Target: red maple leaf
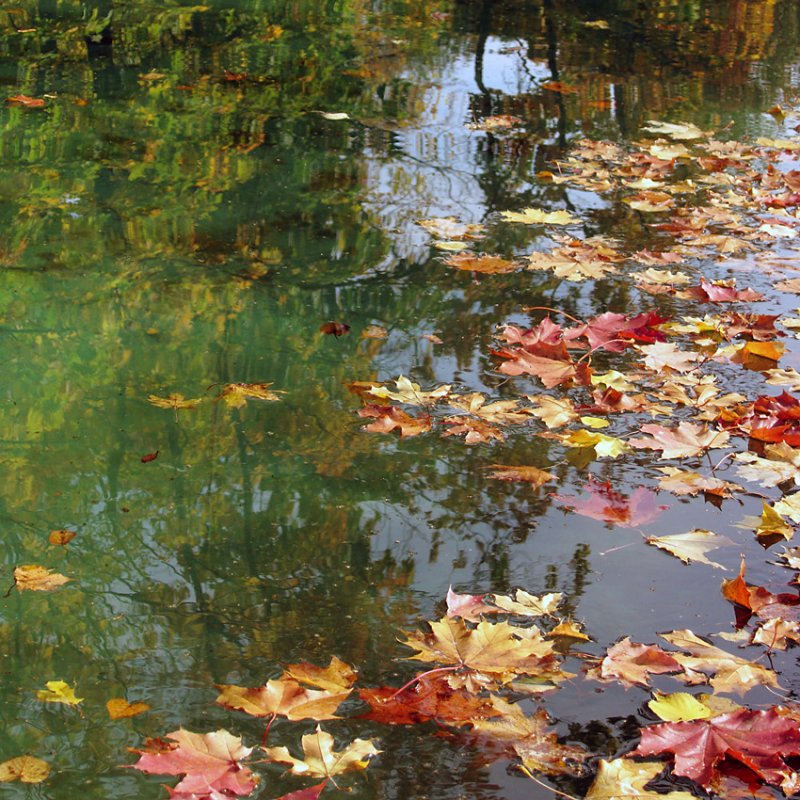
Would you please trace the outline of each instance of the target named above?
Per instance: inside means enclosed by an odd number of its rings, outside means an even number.
[[[575,339],[585,335],[591,350],[602,347],[610,352],[622,352],[632,342],[652,343],[656,341],[665,341],[665,334],[653,327],[667,320],[652,312],[646,312],[631,318],[619,313],[607,312],[591,319],[585,324],[565,332],[565,339]]]
[[[646,756],[670,753],[674,755],[674,772],[692,779],[705,788],[709,788],[714,780],[720,777],[718,769],[726,757],[742,763],[767,783],[784,787],[790,795],[797,787],[798,776],[783,759],[787,756],[800,755],[800,723],[779,713],[778,706],[765,711],[743,709],[709,719],[659,724],[643,728],[641,743],[630,755]]]
[[[602,483],[590,478],[587,488],[589,492],[589,498],[579,498],[554,494],[553,496],[577,513],[618,526],[635,528],[652,521],[669,506],[656,504],[656,493],[644,487],[638,487],[628,498],[612,489],[610,482]]]
[[[753,302],[763,300],[763,295],[751,289],[737,290],[732,280],[729,285],[719,282],[710,282],[702,276],[699,286],[689,287],[681,292],[680,296],[689,299],[695,299],[708,302],[731,302],[742,301]]]
[[[241,739],[222,729],[204,734],[195,733],[182,729],[169,733],[166,738],[178,744],[170,745],[160,739],[144,749],[132,750],[141,756],[133,768],[149,773],[180,775],[184,776],[171,792],[171,797],[188,800],[209,800],[227,796],[245,796],[252,792],[258,781],[249,768],[239,763],[250,754],[252,749],[242,745]]]

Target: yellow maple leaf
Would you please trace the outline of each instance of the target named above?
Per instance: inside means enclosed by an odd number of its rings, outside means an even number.
[[[76,705],[83,702],[83,698],[79,698],[75,696],[74,689],[65,682],[60,680],[46,682],[46,689],[37,691],[37,699],[47,702],[55,702],[70,705]]]
[[[43,781],[49,776],[50,770],[48,763],[38,758],[28,755],[22,755],[0,763],[0,782],[12,782],[18,780],[23,783],[37,784]]]
[[[14,584],[20,592],[27,590],[32,591],[47,591],[55,589],[72,579],[39,565],[22,565],[15,568],[13,572]]]
[[[564,225],[579,224],[580,220],[570,215],[567,211],[563,210],[548,212],[535,208],[526,208],[520,212],[506,211],[502,212],[502,218],[506,221],[527,224],[541,224]]]
[[[670,722],[687,721],[710,718],[713,714],[710,708],[691,694],[684,692],[677,692],[669,694],[656,693],[656,697],[647,704],[651,711],[663,720]]]
[[[318,726],[313,734],[307,734],[302,737],[302,745],[305,758],[300,759],[293,757],[286,747],[275,747],[265,748],[266,758],[271,761],[290,764],[292,774],[328,778],[347,772],[366,769],[371,758],[381,752],[374,744],[374,740],[356,739],[341,751],[334,751],[334,738]]]

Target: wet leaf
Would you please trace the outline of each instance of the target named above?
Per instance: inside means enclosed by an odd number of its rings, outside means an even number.
[[[511,704],[498,697],[492,696],[493,707],[501,712],[501,716],[488,719],[475,719],[472,726],[474,731],[482,736],[490,737],[510,746],[519,757],[528,770],[552,775],[580,773],[580,766],[588,754],[584,749],[559,743],[557,734],[547,728],[550,722],[547,712],[541,707],[531,716],[526,715],[518,704]]]
[[[689,141],[707,137],[709,134],[703,131],[691,123],[671,123],[653,120],[649,120],[643,128],[645,132],[655,134],[660,136],[664,136],[681,141]]]
[[[369,764],[370,759],[381,752],[375,747],[374,740],[355,739],[350,745],[338,752],[334,751],[334,738],[318,726],[314,734],[307,734],[302,737],[302,746],[305,758],[301,760],[293,757],[286,747],[273,747],[265,748],[266,758],[271,761],[290,764],[292,773],[296,775],[305,775],[328,778],[348,772],[366,769]]]
[[[689,657],[679,652],[671,655],[686,669],[689,682],[704,682],[706,674],[712,676],[710,682],[715,692],[724,693],[734,692],[742,694],[759,685],[775,688],[779,688],[776,673],[760,664],[737,657],[706,642],[698,637],[690,630],[680,630],[662,634],[661,637],[675,646],[690,653]]]
[[[284,671],[284,676],[291,678],[301,683],[329,692],[342,692],[350,689],[356,681],[357,675],[355,670],[336,656],[332,656],[330,662],[327,667],[320,667],[306,661],[288,665]]]
[[[65,682],[60,680],[46,681],[46,689],[38,690],[36,694],[37,699],[47,702],[60,703],[68,705],[77,705],[83,702],[83,698],[79,698],[75,696],[74,689]]]
[[[471,271],[488,274],[502,274],[514,271],[520,266],[512,261],[488,254],[481,255],[472,253],[456,253],[444,260],[445,264],[460,270]]]
[[[382,326],[376,325],[371,325],[362,330],[360,337],[363,339],[384,339],[388,337],[388,330]]]
[[[171,393],[168,397],[164,398],[153,395],[148,396],[148,401],[157,407],[161,408],[177,410],[194,409],[202,400],[202,398],[194,399],[186,399],[181,393]]]
[[[655,790],[646,789],[645,786],[663,771],[663,762],[635,762],[625,757],[609,761],[599,759],[597,775],[584,800],[630,800],[634,798],[644,800],[697,800],[693,794],[683,791],[660,793]]]
[[[587,448],[593,448],[598,457],[616,458],[623,454],[631,451],[630,446],[623,440],[593,431],[585,430],[578,430],[557,437],[568,447]],[[554,433],[549,436],[556,436]]]
[[[77,532],[61,529],[63,530],[54,530],[50,532],[48,540],[51,545],[56,545],[65,546],[77,536]]]
[[[39,565],[22,565],[14,568],[13,575],[15,585],[19,591],[50,591],[59,587],[72,579]]]
[[[518,675],[537,674],[553,667],[555,660],[552,642],[546,642],[534,629],[534,635],[526,636],[522,630],[505,622],[491,623],[483,619],[474,629],[467,628],[462,620],[444,618],[435,622],[429,622],[430,633],[410,632],[403,644],[417,651],[410,659],[449,665],[460,670],[470,670],[487,678],[489,682],[507,683]]]
[[[420,385],[401,375],[395,380],[396,391],[391,390],[382,385],[373,385],[369,390],[369,394],[382,399],[391,399],[402,403],[418,405],[433,404],[448,396],[451,389],[451,385],[442,385],[432,391],[423,391]]]
[[[710,476],[705,476],[696,472],[670,467],[661,467],[657,470],[666,476],[659,480],[658,488],[680,496],[686,495],[694,496],[701,492],[705,494],[710,494],[725,498],[731,497],[733,492],[743,491],[743,487],[737,484]]]
[[[50,773],[50,767],[48,763],[38,758],[28,755],[22,755],[0,763],[0,782],[13,782],[18,780],[22,783],[37,784],[46,780]]]
[[[513,599],[506,595],[492,595],[492,602],[501,610],[514,615],[533,617],[552,615],[556,612],[557,608],[563,597],[563,593],[549,593],[539,597],[518,588]]]
[[[668,552],[687,564],[693,561],[706,564],[710,566],[725,570],[724,566],[707,558],[705,554],[721,546],[733,544],[732,540],[703,529],[695,529],[686,533],[660,537],[646,537],[646,542]]]
[[[686,422],[680,422],[676,428],[668,428],[655,424],[648,424],[642,425],[640,430],[650,436],[628,440],[633,447],[658,450],[662,450],[662,457],[668,459],[690,457],[700,455],[708,449],[725,448],[730,437],[729,432],[710,429],[706,426],[699,426]]]
[[[109,716],[111,720],[133,717],[146,712],[151,709],[147,703],[142,702],[130,703],[123,698],[114,698],[107,701],[106,705]]]
[[[359,690],[360,698],[372,708],[363,718],[386,724],[417,724],[431,720],[444,724],[458,726],[472,724],[475,720],[500,715],[489,699],[471,693],[463,689],[453,689],[442,676],[426,676],[401,691],[393,687],[378,687]]]
[[[533,485],[534,488],[538,488],[546,483],[555,479],[554,475],[546,471],[534,466],[517,466],[493,464],[486,468],[492,470],[488,477],[506,481],[516,481],[527,482]]]
[[[548,212],[541,209],[533,208],[527,208],[519,212],[507,211],[501,212],[501,216],[505,221],[518,223],[540,225],[565,225],[580,224],[581,220],[570,215],[569,212],[563,210]]]
[[[424,220],[418,220],[417,223],[432,235],[440,239],[446,240],[481,239],[484,230],[484,226],[476,223],[469,224],[461,223],[454,217],[446,217],[444,218],[436,218]]]
[[[264,686],[252,688],[221,684],[217,687],[221,692],[215,702],[224,707],[242,711],[254,717],[283,716],[290,720],[312,719],[323,720],[336,718],[335,711],[350,694],[351,688],[337,688],[332,691],[317,691],[303,687],[298,681],[285,677],[279,679],[269,680]]]
[[[276,390],[271,390],[272,383],[232,383],[222,385],[220,393],[217,398],[223,400],[228,407],[235,408],[239,408],[244,407],[249,399],[256,399],[270,401],[275,401],[280,400],[280,394],[284,393]]]
[[[483,602],[485,595],[460,594],[453,591],[452,586],[450,586],[446,597],[447,609],[446,617],[459,617],[473,621],[479,621],[483,613],[498,613],[498,609]]]
[[[659,724],[642,728],[642,740],[632,754],[642,756],[670,754],[674,757],[673,771],[678,775],[689,777],[705,788],[710,788],[718,775],[717,768],[725,758],[736,759],[767,783],[788,788],[787,795],[796,790],[797,775],[783,758],[800,754],[800,729],[796,722],[783,716],[773,707],[766,711],[755,711],[746,709],[705,720]]]
[[[667,674],[680,672],[684,669],[674,656],[655,645],[646,645],[632,642],[628,636],[609,648],[599,667],[588,670],[587,676],[600,682],[618,681],[627,688],[636,685],[650,687],[649,676],[653,674]]]
[[[141,757],[132,767],[146,773],[180,775],[184,776],[171,792],[202,797],[244,796],[251,793],[258,783],[258,779],[242,761],[251,753],[253,748],[243,747],[241,739],[222,729],[210,733],[200,734],[180,729],[166,735],[169,743],[160,740],[152,743],[150,749],[131,749]]]
[[[372,404],[368,404],[358,411],[359,416],[376,419],[362,429],[371,432],[388,433],[398,429],[402,438],[419,435],[431,430],[432,425],[430,416],[413,417],[395,406],[383,406]]]
[[[141,463],[149,463],[155,460],[159,454],[159,450],[154,452],[143,455],[140,459]]]
[[[712,710],[694,696],[684,691],[665,695],[657,693],[656,697],[647,704],[651,711],[664,721],[674,722],[681,721],[689,721],[697,719],[705,719],[713,716]]]
[[[338,337],[348,334],[350,331],[350,326],[345,323],[333,321],[329,321],[321,325],[319,329],[320,333],[327,335],[331,335]]]

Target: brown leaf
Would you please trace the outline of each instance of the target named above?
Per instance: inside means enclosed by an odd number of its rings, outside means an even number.
[[[6,98],[6,102],[17,105],[19,105],[30,108],[43,108],[46,104],[44,99],[32,97],[20,94],[12,96]]]
[[[77,533],[69,530],[52,530],[49,535],[48,540],[51,545],[58,545],[65,546],[76,537]]]
[[[50,768],[47,762],[29,755],[22,755],[0,763],[0,782],[12,782],[18,780],[22,783],[35,784],[43,782],[50,775]]]
[[[339,337],[348,334],[350,330],[350,326],[348,324],[334,321],[331,321],[324,323],[320,326],[319,331],[324,334]]]
[[[362,428],[366,431],[384,433],[389,433],[398,428],[402,438],[418,435],[430,431],[432,426],[430,416],[413,417],[395,406],[382,406],[375,404],[368,404],[358,411],[359,416],[376,419]]]

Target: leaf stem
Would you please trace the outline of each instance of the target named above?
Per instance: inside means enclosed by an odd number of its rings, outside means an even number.
[[[518,765],[517,768],[530,779],[545,789],[552,792],[557,795],[568,799],[569,800],[578,800],[574,796],[570,795],[544,783],[533,775],[528,768],[523,765]]]
[[[583,321],[563,311],[546,306],[535,306],[533,307],[527,307],[524,309],[526,312],[539,310],[561,315],[579,324],[585,324]]]
[[[455,672],[460,666],[450,666],[446,667],[435,668],[418,674],[408,682],[402,686],[385,700],[382,702],[388,702],[395,699],[401,693],[425,677],[435,674],[445,672]]]
[[[267,738],[272,725],[276,718],[277,714],[273,713],[266,726],[264,732],[262,739],[262,748],[266,745]]]

